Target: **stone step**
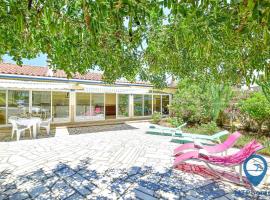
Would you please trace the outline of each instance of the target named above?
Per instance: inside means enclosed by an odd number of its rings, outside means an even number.
[[[62,126],[60,127],[56,127],[55,137],[59,137],[68,136],[69,134],[68,130],[66,126]]]

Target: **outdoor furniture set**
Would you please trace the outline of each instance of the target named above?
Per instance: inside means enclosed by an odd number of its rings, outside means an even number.
[[[246,185],[247,183],[246,179],[244,179],[242,170],[243,164],[249,157],[253,155],[258,151],[264,148],[261,144],[254,140],[248,143],[241,149],[229,155],[228,154],[228,150],[233,147],[241,136],[240,132],[235,132],[229,135],[228,136],[229,132],[225,130],[212,135],[194,134],[189,133],[185,133],[180,129],[186,125],[186,123],[176,128],[170,128],[157,125],[150,125],[147,133],[150,134],[156,133],[162,135],[170,136],[178,138],[178,140],[183,142],[181,145],[174,149],[173,156],[175,157],[173,165],[174,168],[179,168],[180,165],[189,161],[194,161],[204,162],[209,169],[217,176],[222,179],[235,183],[239,185]],[[224,176],[225,172],[220,173],[215,169],[211,166],[216,166],[225,169],[233,169],[232,173],[239,169],[239,173],[238,175],[239,181],[232,180]],[[223,142],[221,142],[221,137],[225,136],[228,135],[227,139]]]
[[[15,116],[11,116],[10,118],[9,116],[9,123],[11,123],[12,127],[11,135],[12,139],[15,133],[16,135],[16,139],[17,141],[20,140],[21,135],[26,133],[24,132],[29,129],[30,137],[36,138],[38,131],[39,133],[40,128],[45,128],[48,136],[50,133],[50,129],[51,119],[42,120],[41,118],[36,117],[24,118],[20,118]]]

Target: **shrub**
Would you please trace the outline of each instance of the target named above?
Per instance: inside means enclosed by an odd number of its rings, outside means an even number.
[[[203,133],[211,134],[216,132],[220,130],[219,129],[216,123],[212,121],[213,122],[210,122],[206,124],[201,124],[200,129],[202,130],[202,134]]]
[[[248,114],[244,113],[240,113],[238,116],[238,118],[240,122],[243,129],[247,131],[251,131],[252,130],[252,126],[253,126],[252,122]]]
[[[241,112],[248,115],[248,117],[255,121],[257,123],[259,132],[261,132],[263,123],[269,121],[270,119],[270,105],[265,96],[260,92],[255,92],[257,93],[253,93],[250,97],[246,99],[241,101],[239,105]]]
[[[192,84],[188,87],[187,86],[188,83],[185,79],[183,82],[179,84],[177,92],[174,96],[173,99],[172,103],[170,107],[175,116],[176,117],[185,121],[187,121],[191,123],[198,123],[204,118],[205,118],[203,110],[202,101],[201,103],[202,95],[202,94],[198,85]]]
[[[182,119],[175,117],[170,117],[169,119],[168,117],[168,121],[167,119],[168,123],[170,123],[173,127],[177,127],[183,124],[184,123]]]
[[[157,124],[161,121],[162,117],[160,112],[154,112],[152,116],[152,122],[156,124]]]
[[[208,82],[207,83],[201,82],[193,82],[186,80],[182,80],[178,86],[178,90],[174,96],[170,108],[172,112],[178,118],[191,124],[195,124],[208,123],[212,121],[216,121],[218,119],[219,113],[225,109],[228,105],[232,95],[231,87],[227,85],[219,85],[214,83]]]

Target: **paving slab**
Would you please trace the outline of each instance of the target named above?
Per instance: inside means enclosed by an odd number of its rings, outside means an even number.
[[[187,171],[172,169],[173,159],[172,155],[173,149],[179,145],[170,141],[172,137],[146,134],[148,123],[130,123],[122,125],[90,128],[83,128],[81,135],[80,128],[70,129],[64,129],[64,134],[60,133],[55,137],[32,140],[24,140],[16,142],[0,142],[0,199],[96,199],[219,199],[223,200],[230,199],[251,199],[255,197],[250,190],[238,186],[204,174],[195,174]],[[259,199],[270,199],[270,188],[269,183],[257,190]],[[60,127],[57,131],[63,131]]]

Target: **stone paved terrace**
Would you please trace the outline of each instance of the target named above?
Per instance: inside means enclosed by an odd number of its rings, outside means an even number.
[[[171,138],[165,136],[149,135],[144,133],[148,124],[144,123],[130,123],[136,129],[100,132],[51,138],[32,140],[24,140],[17,142],[4,142],[0,143],[0,199],[119,199],[220,199],[224,200],[229,199],[254,199],[253,194],[248,194],[249,190],[228,183],[220,180],[215,177],[207,176],[207,177],[183,171],[171,169],[173,159],[171,156],[172,151],[178,144],[170,142]],[[269,199],[268,195],[258,195],[259,199]],[[269,185],[261,189],[261,191],[270,191]]]

